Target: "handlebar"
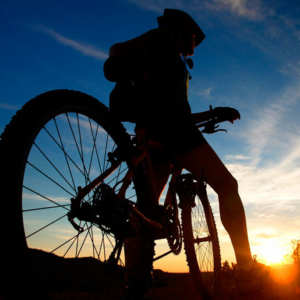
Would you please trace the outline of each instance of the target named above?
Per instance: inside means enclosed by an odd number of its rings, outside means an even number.
[[[219,128],[219,125],[216,126],[216,124],[221,123],[225,121],[229,121],[227,119],[218,117],[212,117],[214,118],[208,121],[203,122],[196,124],[197,128],[205,127],[204,128],[204,129],[200,131],[203,133],[211,134],[215,133],[219,131],[225,131],[227,134],[227,130],[223,129],[216,129]],[[210,111],[212,111],[213,110],[211,104],[210,107]]]

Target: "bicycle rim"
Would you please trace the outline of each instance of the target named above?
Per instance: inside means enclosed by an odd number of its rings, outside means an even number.
[[[204,299],[208,299],[219,290],[220,282],[220,274],[221,262],[219,242],[216,228],[211,208],[207,199],[203,203],[197,194],[195,197],[195,202],[196,206],[192,208],[188,207],[182,211],[182,221],[184,244],[188,265],[196,287],[199,293]]]
[[[22,296],[27,295],[31,299],[126,299],[133,299],[142,295],[147,286],[152,266],[153,252],[153,240],[144,236],[135,236],[140,242],[137,247],[129,252],[134,262],[131,266],[131,282],[127,282],[128,269],[125,265],[124,244],[114,263],[108,263],[110,255],[116,247],[117,240],[113,231],[106,224],[102,226],[89,221],[77,221],[83,232],[77,232],[68,221],[67,215],[70,210],[70,199],[76,197],[78,186],[84,187],[109,167],[108,156],[116,147],[131,142],[121,123],[112,120],[106,107],[90,96],[77,92],[63,90],[45,93],[30,101],[14,119],[2,135],[1,152],[9,160],[16,162],[13,166],[4,165],[7,176],[4,182],[6,186],[5,198],[10,200],[5,203],[5,212],[13,212],[8,218],[13,225],[14,236],[8,233],[5,237],[13,249],[9,257],[16,260],[20,269],[19,280],[22,285]],[[126,173],[127,167],[126,163],[122,163],[116,171],[104,180],[105,188],[114,188]],[[132,201],[138,202],[132,185],[125,196]],[[83,202],[90,203],[96,201],[93,191],[84,198]],[[18,293],[12,287],[11,294]],[[11,270],[7,272],[13,277]]]

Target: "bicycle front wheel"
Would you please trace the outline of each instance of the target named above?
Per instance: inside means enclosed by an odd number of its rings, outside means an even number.
[[[221,264],[220,250],[218,236],[212,211],[206,195],[200,197],[197,193],[195,199],[195,207],[188,206],[182,210],[182,226],[185,250],[190,271],[199,294],[205,299],[209,299],[218,292],[220,286]]]
[[[130,227],[127,220],[122,223],[114,213],[114,204],[109,201],[116,185],[126,173],[127,166],[125,162],[98,187],[87,195],[81,203],[87,207],[85,214],[78,223],[83,231],[77,231],[68,220],[68,214],[70,210],[71,199],[77,196],[79,186],[84,187],[109,167],[108,154],[118,147],[128,147],[132,141],[122,125],[112,118],[107,108],[97,100],[83,93],[65,90],[58,90],[43,94],[28,102],[15,116],[2,134],[0,143],[2,180],[2,197],[1,216],[7,226],[2,238],[5,243],[1,247],[2,260],[7,259],[10,263],[2,262],[7,297],[13,299],[122,299],[137,299],[142,298],[151,274],[154,248],[154,241],[141,229],[137,231],[132,230],[131,237],[138,241],[133,248],[128,250],[131,262],[129,269],[125,263],[124,247],[130,247],[130,243],[125,243],[116,236],[115,223],[124,224],[123,230]],[[139,200],[132,185],[127,191],[126,198],[138,206]],[[97,210],[96,215],[104,215],[104,221],[95,221],[89,215],[91,210]]]

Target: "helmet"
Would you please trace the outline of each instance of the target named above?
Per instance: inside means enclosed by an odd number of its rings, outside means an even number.
[[[174,28],[180,28],[187,25],[188,27],[194,31],[195,35],[195,46],[197,46],[204,40],[205,36],[205,35],[196,22],[186,13],[180,10],[174,9],[165,9],[164,12],[163,16],[157,18],[158,20],[159,27],[168,26],[168,25]]]

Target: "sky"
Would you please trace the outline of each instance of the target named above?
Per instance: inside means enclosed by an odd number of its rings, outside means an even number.
[[[300,100],[300,7],[299,1],[285,0],[174,0],[148,0],[72,1],[2,0],[0,6],[0,133],[13,115],[29,100],[37,95],[50,90],[59,89],[77,90],[89,94],[108,106],[109,94],[115,84],[106,80],[103,74],[103,65],[108,56],[110,46],[115,43],[125,41],[140,35],[149,30],[157,27],[157,17],[162,15],[164,8],[175,8],[184,10],[196,20],[206,35],[204,42],[196,49],[189,91],[189,101],[193,112],[206,111],[209,107],[228,106],[239,110],[242,118],[233,124],[228,123],[221,126],[229,131],[204,136],[239,182],[239,191],[244,204],[252,253],[258,255],[258,259],[269,264],[279,262],[291,249],[291,239],[300,239],[300,120],[299,116]],[[220,221],[217,198],[213,191],[209,191],[220,237],[222,261],[236,262],[229,237]],[[155,266],[172,272],[186,271],[185,257],[173,257],[164,259]],[[133,126],[125,124],[130,132]]]

